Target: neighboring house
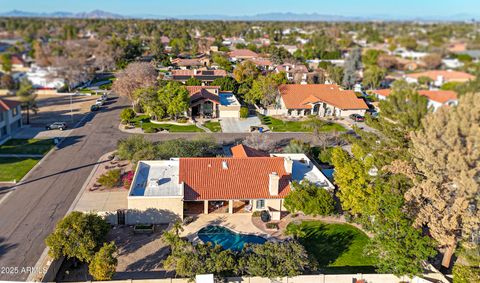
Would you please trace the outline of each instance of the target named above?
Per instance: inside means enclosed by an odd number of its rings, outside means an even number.
[[[423,68],[426,66],[424,62],[420,60],[415,60],[400,58],[398,58],[394,57],[396,58],[397,66],[399,69],[409,71],[414,71],[418,69],[419,68]]]
[[[438,87],[442,86],[444,83],[451,82],[455,82],[464,83],[469,81],[475,79],[475,76],[464,72],[449,70],[434,70],[430,71],[408,74],[404,76],[406,81],[410,83],[418,83],[418,78],[423,77],[428,77],[432,80],[434,85]]]
[[[186,86],[186,88],[189,92],[190,98],[190,108],[188,114],[191,117],[198,117],[221,118],[231,117],[238,118],[240,117],[240,104],[232,92],[220,92],[220,87],[216,86]]]
[[[180,82],[185,83],[189,78],[193,77],[199,79],[203,84],[207,85],[213,81],[214,80],[218,78],[226,77],[228,73],[224,70],[208,70],[198,69],[194,69],[192,70],[172,70],[172,79]]]
[[[255,52],[252,51],[248,49],[237,49],[228,53],[229,56],[232,61],[239,61],[243,60],[252,59],[259,57],[259,55]]]
[[[364,100],[356,96],[353,90],[342,90],[338,85],[330,84],[288,84],[279,86],[279,98],[275,107],[265,109],[262,114],[267,115],[303,116],[312,115],[317,115],[321,117],[327,117],[331,116],[342,117],[346,117],[352,114],[357,114],[364,115],[368,107]]]
[[[457,93],[453,91],[439,90],[418,90],[418,93],[423,96],[427,97],[428,101],[428,108],[432,107],[434,111],[441,107],[446,105],[448,106],[457,105],[458,103]],[[391,94],[391,89],[382,89],[373,91],[379,100],[383,100]]]
[[[196,58],[190,59],[176,58],[171,60],[172,64],[177,67],[181,69],[193,69],[202,67],[206,67],[209,64],[210,60],[206,57],[202,57],[204,58]]]
[[[298,49],[299,48],[295,45],[282,45],[278,46],[281,47],[287,50],[290,54],[294,54]]]
[[[464,66],[464,63],[459,60],[456,58],[452,59],[442,59],[443,66],[444,64],[447,68],[451,69],[455,69],[460,68]]]
[[[63,78],[59,78],[56,74],[55,70],[51,68],[42,68],[34,66],[30,68],[30,71],[25,73],[24,75],[32,84],[34,88],[39,89],[59,89],[65,86],[65,81]]]
[[[429,54],[425,52],[420,52],[412,51],[404,49],[398,49],[394,51],[393,54],[401,57],[405,59],[411,59],[418,60],[423,58]]]
[[[0,98],[0,142],[5,140],[13,135],[17,131],[22,127],[21,103],[17,101],[9,100]]]
[[[126,224],[143,223],[170,223],[174,220],[189,215],[216,213],[242,214],[250,218],[253,211],[269,211],[272,220],[280,220],[282,212],[286,212],[284,205],[284,199],[292,189],[291,182],[296,181],[308,180],[318,185],[322,189],[333,190],[334,186],[312,162],[305,154],[278,154],[261,157],[255,156],[235,155],[236,150],[232,150],[234,157],[192,158],[173,158],[169,160],[149,161],[139,161],[136,170],[128,195],[128,210],[126,214]]]
[[[14,72],[25,72],[29,70],[29,68],[23,57],[20,55],[15,54],[11,56],[12,70]]]
[[[273,70],[273,66],[274,64],[269,59],[265,58],[255,58],[253,59],[247,60],[253,62],[258,68],[264,71],[268,71]]]
[[[288,81],[298,83],[306,83],[308,74],[308,69],[305,65],[301,64],[292,64],[286,63],[281,65],[277,66],[275,70],[277,73],[284,72],[286,73],[286,77]]]

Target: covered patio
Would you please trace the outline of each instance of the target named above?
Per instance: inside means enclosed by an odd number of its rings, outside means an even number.
[[[210,214],[228,214],[251,213],[252,211],[252,205],[253,201],[247,200],[204,200],[202,201],[184,201],[184,214],[187,215]]]

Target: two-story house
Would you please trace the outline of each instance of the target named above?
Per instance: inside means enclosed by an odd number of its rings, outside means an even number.
[[[16,131],[22,127],[21,104],[20,102],[6,99],[0,98],[0,143],[5,140],[11,137]]]

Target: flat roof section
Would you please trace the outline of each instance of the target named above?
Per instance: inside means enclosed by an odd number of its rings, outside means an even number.
[[[144,196],[155,197],[183,197],[183,184],[179,183],[179,159],[173,159],[171,160],[147,161],[139,161],[136,173],[133,180],[129,194],[132,197]]]
[[[232,92],[221,92],[219,93],[220,101],[221,105],[226,106],[240,106],[240,104],[237,99],[233,94]]]

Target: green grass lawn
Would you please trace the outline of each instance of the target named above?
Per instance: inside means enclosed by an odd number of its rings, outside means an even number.
[[[311,130],[305,127],[306,121],[284,121],[273,117],[260,115],[260,119],[263,124],[268,126],[272,132],[311,132]],[[321,130],[326,132],[331,131],[336,131],[341,132],[347,130],[339,124],[331,122],[332,123],[327,123],[323,126],[322,126]]]
[[[208,121],[204,123],[203,126],[209,129],[213,132],[221,132],[221,127],[220,122],[216,122]]]
[[[11,139],[7,141],[7,142],[0,146],[0,154],[45,154],[54,146],[53,139],[47,139],[43,140],[39,139]]]
[[[158,131],[167,130],[170,132],[203,132],[203,130],[199,128],[195,125],[188,125],[182,126],[184,125],[166,124],[158,124],[152,123],[147,115],[140,115],[133,119],[131,123],[134,123],[136,127],[140,127],[141,126],[144,131],[148,132],[152,129],[156,129]]]
[[[375,258],[365,255],[365,247],[369,242],[369,238],[365,233],[353,226],[348,224],[329,224],[318,221],[303,221],[300,225],[304,235],[298,239],[306,249],[308,253],[316,259],[322,272],[329,273],[370,273],[374,272],[374,266]],[[292,223],[288,225],[298,225]]]
[[[41,158],[0,158],[0,181],[11,181],[15,180],[19,181],[24,176],[39,162]]]

